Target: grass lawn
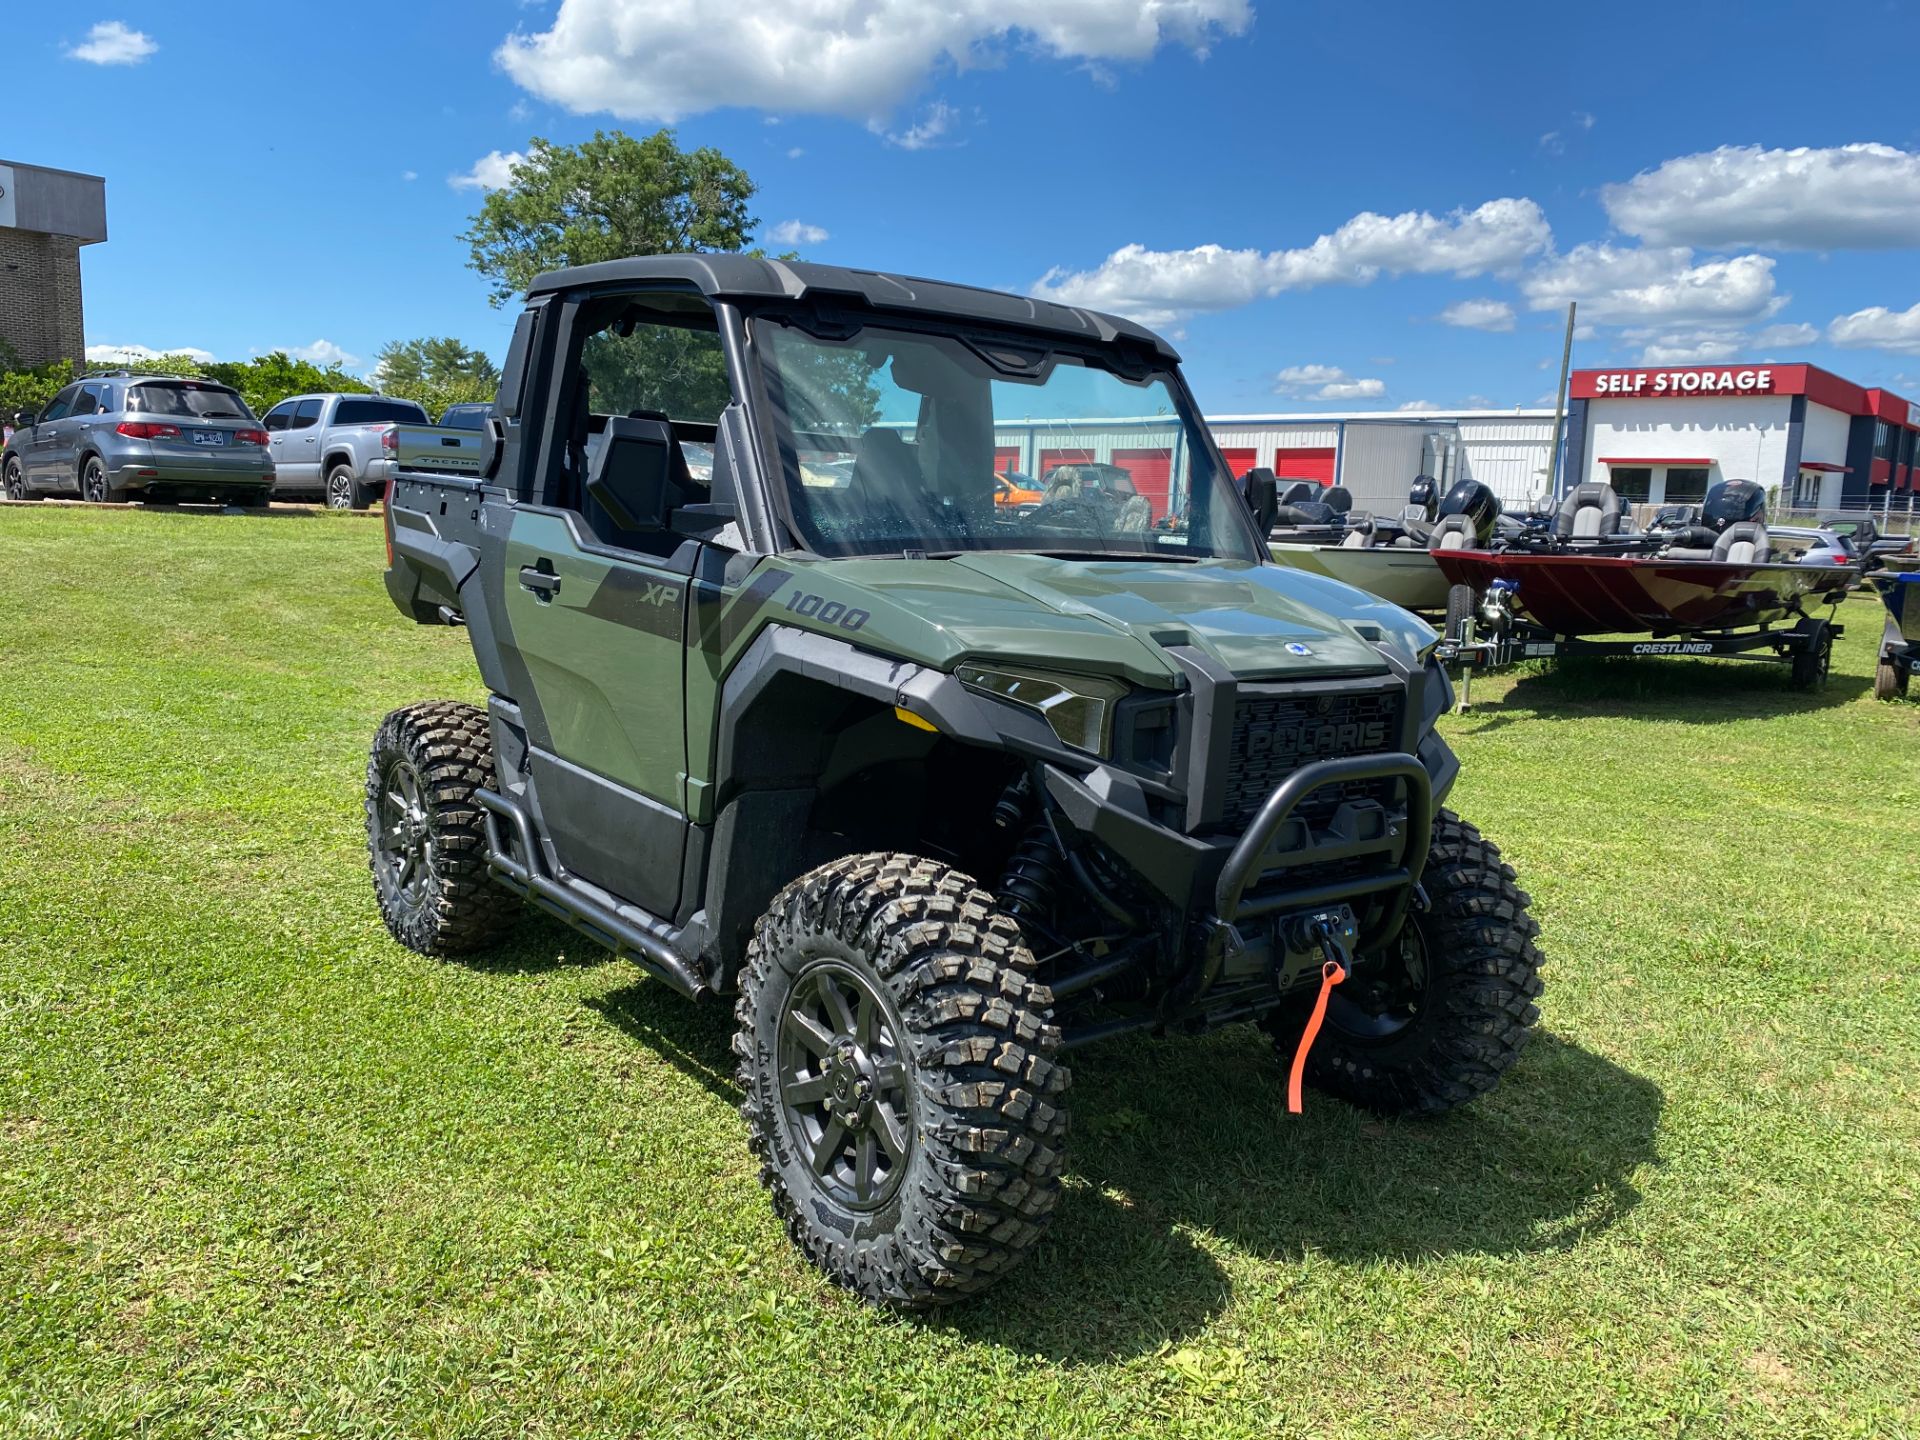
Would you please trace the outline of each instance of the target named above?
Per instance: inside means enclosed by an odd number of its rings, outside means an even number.
[[[926,1323],[873,1313],[814,1277],[780,1234],[745,1149],[721,1005],[690,1006],[558,925],[529,916],[513,948],[484,965],[436,965],[391,943],[371,901],[358,804],[366,742],[396,704],[479,692],[464,634],[402,622],[380,589],[380,529],[362,517],[0,508],[0,1435],[929,1436],[1909,1435],[1920,1432],[1920,703],[1876,704],[1866,693],[1879,607],[1853,599],[1829,689],[1798,697],[1775,667],[1678,660],[1504,677],[1475,686],[1476,711],[1444,722],[1466,768],[1453,803],[1501,844],[1535,897],[1548,962],[1543,1031],[1497,1094],[1440,1123],[1382,1123],[1322,1099],[1290,1119],[1268,1047],[1246,1028],[1195,1041],[1121,1042],[1076,1056],[1070,1184],[1047,1242],[990,1299]]]

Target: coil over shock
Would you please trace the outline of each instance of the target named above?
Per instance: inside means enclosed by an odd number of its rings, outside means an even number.
[[[1045,927],[1051,919],[1064,860],[1045,822],[1036,821],[1029,825],[1020,843],[1009,858],[998,888],[999,904],[1018,924]]]

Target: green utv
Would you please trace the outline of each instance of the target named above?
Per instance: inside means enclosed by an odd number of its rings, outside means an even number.
[[[1439,1113],[1488,1090],[1515,1059],[1537,1018],[1537,927],[1496,848],[1441,805],[1459,767],[1432,725],[1451,700],[1430,627],[1339,583],[1274,566],[1163,340],[1128,321],[1009,295],[869,271],[700,254],[614,261],[545,276],[529,292],[477,460],[440,432],[400,430],[387,511],[389,594],[417,622],[465,625],[490,697],[486,709],[434,701],[394,711],[378,729],[367,774],[366,807],[377,902],[395,938],[430,957],[492,946],[530,899],[688,997],[733,994],[741,1109],[763,1179],[793,1240],[828,1277],[877,1303],[917,1310],[980,1292],[1038,1240],[1058,1199],[1068,1125],[1066,1051],[1099,1040],[1256,1022],[1301,1080],[1382,1113]],[[1039,505],[996,505],[996,474],[1017,446],[1045,489]]]

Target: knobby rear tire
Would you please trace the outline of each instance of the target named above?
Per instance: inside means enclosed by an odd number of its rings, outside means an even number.
[[[521,901],[492,880],[487,859],[484,813],[473,794],[495,784],[490,731],[485,713],[470,704],[432,700],[396,710],[385,716],[375,736],[367,772],[365,795],[370,867],[382,918],[394,938],[417,953],[438,958],[469,955],[501,942],[521,911]],[[397,818],[389,795],[398,767],[411,767],[422,802],[423,829],[430,842],[423,857],[425,882],[413,896],[395,884],[391,866],[382,865],[381,835]]]

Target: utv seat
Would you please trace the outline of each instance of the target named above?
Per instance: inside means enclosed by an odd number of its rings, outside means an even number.
[[[1552,531],[1554,538],[1578,543],[1596,541],[1616,535],[1621,530],[1623,511],[1619,496],[1610,485],[1599,482],[1586,482],[1574,487],[1565,497],[1554,520]]]

